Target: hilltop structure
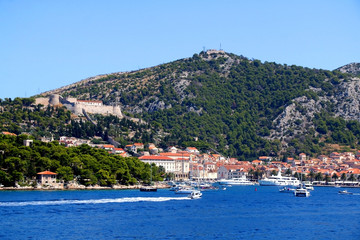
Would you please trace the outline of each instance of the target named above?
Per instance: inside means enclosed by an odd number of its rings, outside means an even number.
[[[64,98],[57,94],[53,94],[48,97],[42,98],[36,98],[36,104],[41,104],[45,106],[49,105],[54,106],[62,105],[64,106],[73,113],[77,115],[81,115],[85,113],[83,112],[94,114],[110,115],[114,115],[120,118],[124,117],[121,110],[120,106],[116,105],[112,106],[104,105],[102,101],[78,100],[80,99],[70,97]]]

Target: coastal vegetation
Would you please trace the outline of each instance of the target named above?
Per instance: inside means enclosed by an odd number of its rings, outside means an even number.
[[[75,179],[80,183],[86,186],[92,185],[109,186],[116,184],[129,185],[137,184],[139,182],[149,183],[151,179],[155,181],[162,180],[165,174],[163,169],[156,166],[147,164],[134,157],[122,157],[110,154],[105,150],[84,145],[77,147],[66,147],[58,143],[57,141],[46,143],[33,139],[33,143],[30,147],[23,145],[23,140],[34,137],[25,135],[14,136],[0,135],[0,183],[6,186],[14,186],[16,182],[21,185],[33,184],[38,172],[47,170],[58,173],[58,179],[62,180],[66,183]]]

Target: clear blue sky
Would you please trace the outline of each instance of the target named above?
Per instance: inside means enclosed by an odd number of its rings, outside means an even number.
[[[251,58],[291,65],[293,64],[313,68],[319,68],[331,70],[351,62],[360,62],[360,0],[303,0],[299,1],[285,0],[197,0],[130,0],[126,1],[110,0],[0,0],[0,98],[29,97],[42,92],[64,86],[95,75],[123,71],[130,71],[153,66],[191,56],[205,49],[217,49],[221,46],[225,51]]]

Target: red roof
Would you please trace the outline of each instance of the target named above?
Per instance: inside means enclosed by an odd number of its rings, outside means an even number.
[[[37,173],[39,175],[57,175],[57,173],[52,172],[48,171],[45,171]]]
[[[8,132],[2,132],[2,134],[6,135],[17,136],[16,134]]]
[[[114,148],[114,145],[103,145],[104,148]]]
[[[141,160],[172,160],[174,159],[164,156],[156,156],[153,155],[149,156],[142,156],[138,158]]]
[[[188,153],[176,153],[166,152],[164,153],[160,153],[161,156],[172,156],[176,157],[174,156],[178,157],[188,156],[192,155],[187,152]]]

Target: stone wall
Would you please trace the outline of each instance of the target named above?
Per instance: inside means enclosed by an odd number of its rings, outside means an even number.
[[[79,103],[77,103],[75,98],[71,98],[63,99],[60,95],[54,94],[53,94],[48,98],[37,98],[35,102],[37,104],[41,104],[45,106],[50,105],[54,105],[63,104],[68,110],[77,115],[82,115],[84,110],[88,113],[92,114],[113,115],[120,117],[118,118],[123,118],[123,115],[120,106],[117,105],[113,106],[106,105],[96,106],[98,105],[90,106],[85,104]]]

